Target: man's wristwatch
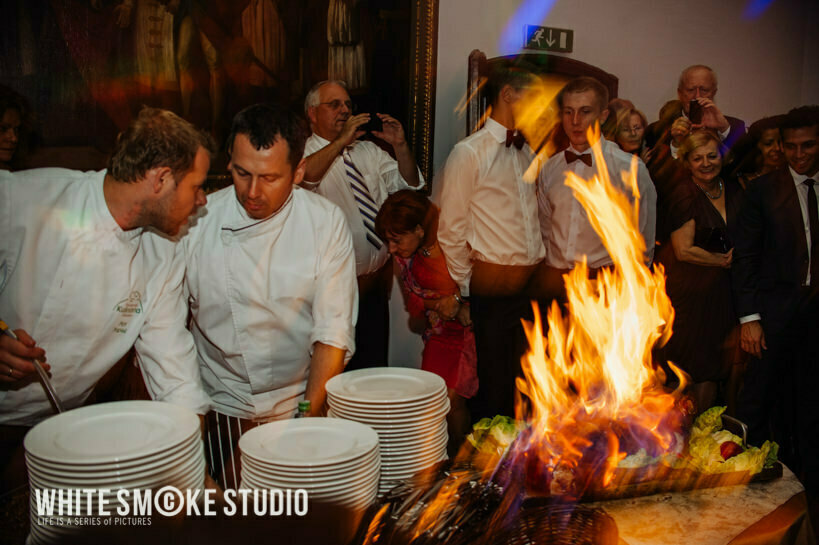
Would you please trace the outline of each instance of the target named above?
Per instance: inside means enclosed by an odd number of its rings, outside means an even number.
[[[453,295],[456,301],[461,305],[463,305],[465,302],[464,298],[458,293],[453,294]]]

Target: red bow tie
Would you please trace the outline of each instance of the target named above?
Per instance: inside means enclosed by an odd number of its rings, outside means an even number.
[[[583,154],[576,154],[568,150],[564,152],[565,161],[566,159],[567,164],[571,164],[577,160],[579,160],[585,164],[590,167],[592,166],[592,159],[591,154],[587,153]]]
[[[507,130],[505,145],[507,148],[511,146],[509,145],[514,145],[516,149],[520,150],[523,146],[526,141],[522,133],[516,130]]]

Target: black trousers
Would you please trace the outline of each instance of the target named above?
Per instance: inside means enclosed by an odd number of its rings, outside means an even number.
[[[389,299],[392,287],[393,269],[391,259],[377,271],[368,275],[363,275],[358,278],[359,292],[359,304],[355,336],[356,349],[354,354],[344,371],[375,367],[388,366],[389,312]]]
[[[737,400],[737,417],[749,426],[749,443],[758,446],[769,438],[780,443],[780,457],[802,480],[809,492],[815,495],[819,492],[819,404],[819,348],[819,297],[806,292],[802,296],[798,310],[789,324],[779,329],[766,328],[763,320],[767,348],[759,359],[751,356]]]
[[[471,295],[470,300],[470,309],[476,343],[479,388],[470,408],[474,419],[498,415],[515,416],[516,378],[521,375],[521,358],[529,347],[520,319],[534,320],[529,295],[497,296],[485,296]]]

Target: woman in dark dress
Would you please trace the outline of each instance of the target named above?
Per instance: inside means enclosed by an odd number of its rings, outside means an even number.
[[[735,222],[741,198],[741,188],[736,182],[723,180],[720,174],[723,160],[720,141],[716,135],[708,131],[696,131],[686,138],[677,154],[690,175],[676,184],[668,199],[667,221],[670,228],[670,243],[662,246],[658,259],[666,268],[668,293],[675,310],[672,338],[659,353],[662,362],[669,360],[690,375],[690,391],[699,412],[715,404],[718,382],[728,378],[736,353],[737,329],[738,323],[733,304],[730,271],[733,247],[728,228]]]
[[[471,426],[466,400],[476,393],[478,386],[475,343],[467,302],[460,297],[460,290],[449,274],[445,259],[437,240],[438,210],[425,195],[412,190],[401,190],[387,198],[376,217],[375,226],[380,237],[388,243],[389,250],[398,268],[410,317],[422,324],[424,345],[421,368],[441,376],[446,383],[451,407],[447,419],[450,436],[448,450],[451,457],[456,454]]]

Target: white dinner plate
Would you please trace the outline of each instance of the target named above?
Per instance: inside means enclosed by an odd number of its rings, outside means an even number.
[[[438,394],[441,390],[446,391],[445,381],[439,376],[429,372],[417,369],[390,367],[381,367],[355,370],[337,375],[325,383],[328,394],[340,400],[345,400],[353,403],[398,405],[432,397]]]
[[[337,469],[313,472],[303,471],[288,471],[289,468],[281,467],[276,467],[251,460],[245,456],[242,459],[243,468],[246,465],[257,472],[275,477],[291,479],[332,479],[347,475],[352,472],[356,473],[366,468],[378,467],[380,464],[380,453],[377,453],[373,456],[368,458],[361,463],[357,463]]]
[[[197,466],[201,461],[198,457],[189,457],[178,462],[164,466],[157,467],[152,470],[130,475],[103,476],[87,478],[80,478],[63,475],[55,475],[43,472],[33,467],[29,467],[29,474],[37,477],[42,480],[67,486],[93,488],[130,488],[134,483],[141,482],[147,479],[163,479],[186,473],[191,469]]]
[[[352,475],[356,475],[365,471],[367,472],[377,470],[381,463],[381,458],[378,450],[374,450],[372,455],[356,461],[357,463],[339,468],[328,469],[322,468],[318,471],[289,471],[289,468],[276,467],[253,460],[245,456],[242,456],[242,468],[247,467],[260,474],[283,479],[305,479],[322,480],[342,478]]]
[[[344,486],[315,489],[306,488],[309,500],[316,500],[342,499],[344,500],[355,501],[367,496],[378,487],[379,479],[375,478],[368,481],[356,487]],[[254,475],[249,474],[243,476],[243,482],[252,488],[265,490],[274,489],[286,490],[291,487],[284,487],[273,484],[261,479],[257,479]]]
[[[199,418],[193,411],[168,403],[153,401],[122,401],[92,405],[72,410],[51,417],[37,425],[25,436],[24,443],[26,451],[37,457],[65,465],[107,463],[142,458],[173,449],[190,438],[191,434],[199,430]]]
[[[419,423],[387,426],[355,420],[354,417],[345,417],[344,420],[352,420],[368,426],[375,430],[381,439],[394,439],[428,435],[432,432],[440,430],[446,421],[445,415],[438,416],[438,418]],[[339,417],[334,413],[332,413],[334,417]]]
[[[445,399],[447,399],[447,393],[446,389],[442,389],[441,391],[410,401],[388,403],[382,402],[373,403],[366,400],[352,399],[329,395],[327,398],[329,407],[344,407],[360,411],[372,413],[376,415],[382,414],[409,413],[429,408],[438,405]]]
[[[159,457],[143,464],[137,464],[124,466],[114,465],[94,466],[84,467],[83,471],[75,470],[76,466],[60,466],[56,464],[46,463],[36,458],[27,456],[26,462],[29,469],[50,475],[55,478],[66,477],[74,479],[100,479],[133,477],[153,472],[161,468],[176,465],[189,459],[203,456],[203,450],[201,441],[194,441],[182,450],[174,452],[165,457]],[[93,471],[90,467],[99,467]]]
[[[436,462],[447,452],[443,449],[425,454],[422,456],[407,456],[386,458],[382,458],[382,474],[406,471],[419,467],[425,467],[432,463]]]
[[[381,430],[377,430],[379,437],[379,443],[387,447],[396,447],[400,445],[409,445],[421,442],[425,442],[439,437],[447,432],[447,426],[446,421],[442,419],[435,427],[431,427],[421,430],[402,430],[398,431],[394,430],[387,431]]]
[[[157,488],[167,485],[171,485],[181,489],[200,487],[204,480],[205,462],[203,458],[184,468],[180,468],[180,471],[169,475],[156,475],[132,481],[125,485],[101,482],[96,486],[90,486],[86,484],[79,485],[75,483],[68,483],[41,477],[34,474],[29,473],[29,482],[32,487],[55,489],[93,489],[98,488],[111,490],[105,496],[115,498],[117,490],[121,488],[136,489],[150,489]],[[83,495],[79,501],[84,501]]]
[[[377,472],[359,481],[333,484],[333,483],[318,484],[314,483],[300,483],[286,482],[265,478],[251,472],[245,472],[242,477],[252,481],[258,484],[264,484],[265,487],[287,490],[305,489],[309,494],[318,493],[341,493],[347,491],[353,492],[367,489],[372,486],[376,486],[380,479],[380,472]]]
[[[273,473],[297,476],[310,475],[320,476],[323,475],[333,475],[349,471],[354,470],[362,465],[370,464],[380,459],[380,449],[377,445],[362,456],[356,457],[340,463],[327,465],[315,465],[300,467],[295,467],[291,465],[283,465],[263,459],[256,458],[245,452],[241,452],[243,463],[246,461],[255,467],[264,469]]]
[[[341,418],[345,418],[376,426],[418,426],[429,420],[436,420],[445,416],[449,411],[449,402],[448,398],[442,398],[439,403],[422,409],[398,412],[385,412],[365,411],[352,407],[330,404],[329,413]]]
[[[412,454],[423,454],[432,451],[436,451],[446,447],[449,438],[447,432],[436,438],[416,444],[404,445],[398,444],[394,447],[386,445],[382,445],[381,452],[382,457],[389,456],[398,456]]]
[[[302,467],[335,465],[364,456],[377,446],[378,436],[372,428],[360,423],[339,419],[315,417],[315,418],[292,419],[273,422],[256,427],[243,434],[238,444],[242,452],[258,460],[268,461],[279,466]]]

